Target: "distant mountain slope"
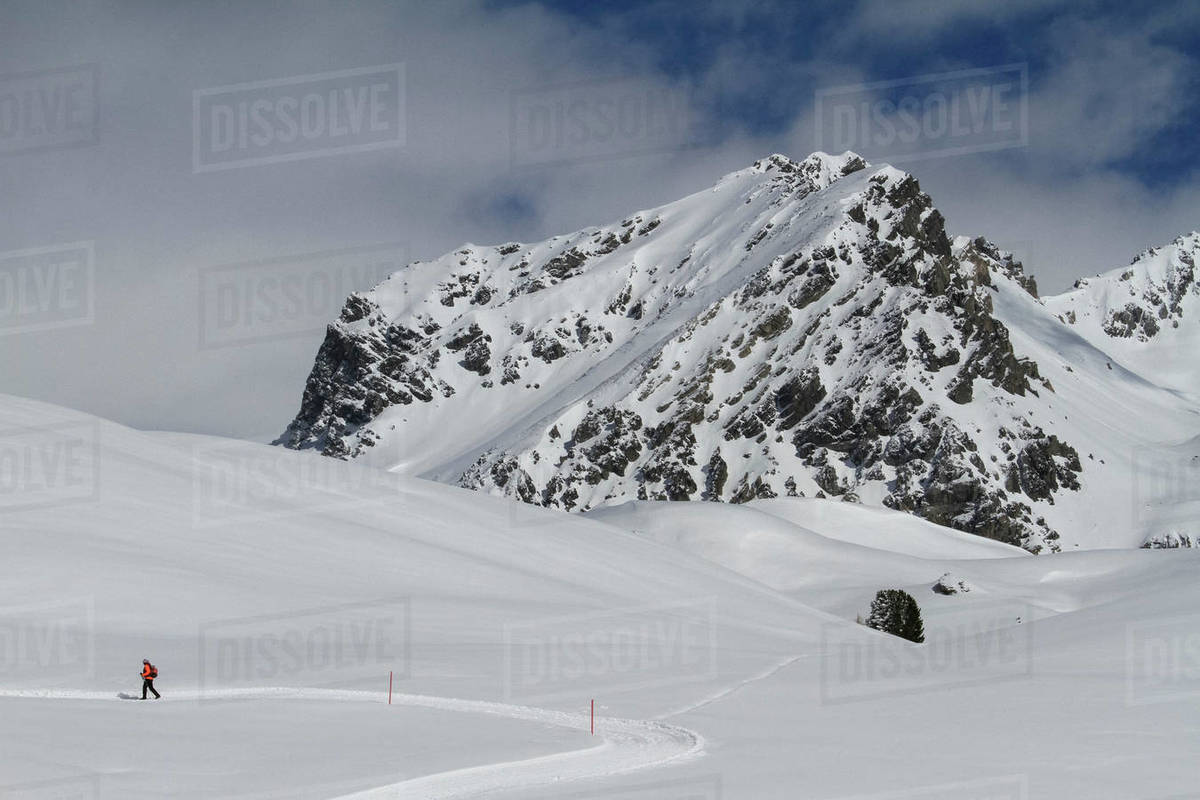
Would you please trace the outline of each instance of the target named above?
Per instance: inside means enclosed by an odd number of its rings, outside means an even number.
[[[1200,257],[1200,232],[1178,237],[1168,245],[1147,250],[1135,258],[1129,266],[1077,281],[1073,290],[1046,299],[1046,307],[1076,329],[1089,341],[1115,358],[1119,363],[1155,383],[1200,397],[1200,285],[1197,281],[1197,261]]]
[[[949,238],[941,215],[913,176],[888,166],[871,167],[857,156],[815,154],[797,163],[777,154],[726,177],[711,189],[609,225],[530,245],[466,246],[437,260],[411,265],[371,291],[351,297],[320,348],[299,412],[279,443],[377,464],[539,504],[578,511],[633,499],[742,501],[788,495],[834,497],[904,510],[961,530],[1038,550],[1140,542],[1130,511],[1131,451],[1191,436],[1198,425],[1193,405],[1125,370],[1113,370],[1105,353],[1064,325],[1036,299],[1036,287],[1015,260],[984,239]],[[1129,407],[1152,413],[1155,425],[1130,428]]]

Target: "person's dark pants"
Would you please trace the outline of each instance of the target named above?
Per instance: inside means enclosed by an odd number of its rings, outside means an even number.
[[[153,679],[144,679],[143,684],[143,692],[142,699],[147,699],[147,690],[153,693],[156,699],[160,699],[160,695],[153,686]]]

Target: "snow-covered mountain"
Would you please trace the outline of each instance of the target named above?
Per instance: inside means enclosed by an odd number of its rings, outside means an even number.
[[[278,442],[576,512],[635,499],[744,501],[781,496],[833,497],[910,511],[931,521],[1034,550],[1137,544],[1153,532],[1132,511],[1133,453],[1186,440],[1200,427],[1195,404],[1107,354],[1105,343],[1060,321],[1013,258],[983,238],[949,237],[941,215],[913,176],[888,166],[871,166],[855,154],[813,154],[799,163],[777,154],[724,178],[711,189],[607,225],[536,243],[461,248],[436,260],[412,264],[371,291],[351,296],[320,347],[298,414]],[[1154,424],[1131,424],[1141,414]]]
[[[1073,290],[1045,300],[1047,307],[1099,348],[1109,353],[1122,365],[1157,384],[1188,393],[1200,393],[1200,287],[1197,281],[1197,261],[1200,257],[1200,232],[1191,232],[1162,247],[1152,248],[1139,255],[1126,267],[1116,269],[1098,276],[1077,281]]]

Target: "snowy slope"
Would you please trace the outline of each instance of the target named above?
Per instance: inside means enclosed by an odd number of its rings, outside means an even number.
[[[914,595],[923,609],[927,639],[920,654],[882,645],[865,650],[841,641],[841,629],[831,630],[819,659],[801,659],[741,689],[736,707],[707,708],[677,717],[682,724],[721,729],[728,739],[707,749],[727,786],[792,785],[801,796],[866,800],[982,797],[1018,800],[1064,797],[1156,799],[1190,796],[1195,784],[1190,764],[1200,748],[1184,731],[1195,730],[1196,659],[1182,651],[1196,642],[1197,554],[1193,551],[1106,551],[1003,558],[1002,550],[977,540],[970,550],[954,537],[894,512],[867,510],[829,501],[781,499],[736,506],[687,503],[634,503],[587,513],[783,587],[793,596],[848,618],[865,612],[874,588],[902,587]],[[931,591],[933,578],[946,571],[968,588],[949,597]],[[787,741],[755,733],[787,728]],[[769,791],[731,796],[798,796]]]
[[[899,512],[869,508],[827,500],[782,498],[741,505],[637,501],[590,511],[585,516],[630,530],[729,568],[783,592],[827,592],[844,587],[879,587],[890,582],[931,585],[948,570],[953,559],[1011,558],[1029,555],[1020,549],[943,528]]]
[[[1011,558],[1026,555],[1020,549],[929,523],[919,518],[888,510],[818,499],[782,498],[753,501],[746,506],[794,523],[813,526],[823,536],[848,543],[921,558]]]
[[[141,433],[43,404],[0,396],[5,459],[25,458],[24,480],[0,492],[5,556],[0,632],[0,796],[113,798],[570,797],[615,800],[690,798],[892,797],[1155,798],[1191,791],[1197,748],[1190,702],[1197,688],[1184,671],[1168,682],[1138,673],[1135,644],[1185,641],[1199,597],[1196,551],[1115,551],[1030,557],[1012,548],[939,529],[904,515],[829,501],[776,500],[746,505],[662,504],[696,534],[667,543],[598,520],[623,508],[570,515],[285,449],[192,436]],[[906,582],[917,564],[929,643],[917,650],[852,624],[878,584]],[[763,561],[786,557],[790,527],[797,589],[786,596],[761,582]],[[143,655],[160,666],[163,701],[126,701]],[[974,584],[970,593],[935,599],[927,583],[946,564]],[[724,540],[724,553],[746,552],[744,563],[713,563],[680,545]],[[859,668],[886,653],[910,660],[900,677]],[[782,544],[757,551],[736,542],[757,528]],[[597,736],[588,734],[587,699],[597,698]],[[394,705],[386,706],[387,671],[396,671]]]
[[[0,788],[99,773],[109,797],[330,796],[410,781],[404,796],[458,796],[469,789],[614,774],[695,755],[702,743],[690,732],[646,719],[676,704],[686,704],[772,665],[801,641],[815,642],[826,618],[721,568],[596,523],[329,459],[262,445],[173,434],[147,434],[36,402],[0,396],[5,455],[25,454],[37,480],[5,487],[5,590],[0,608],[0,742]],[[558,653],[545,637],[652,624],[702,633],[703,649],[683,681],[675,673],[573,675],[543,667],[536,657]],[[118,699],[118,692],[137,692],[143,655],[159,664],[166,703],[140,708]],[[362,702],[385,703],[389,670],[397,673],[396,703],[407,710],[368,712]],[[588,699],[601,696],[600,740],[586,736]],[[341,747],[354,750],[352,758],[322,758]],[[55,472],[36,471],[64,452]],[[51,741],[58,757],[43,757]]]
[[[1054,309],[1058,298],[1047,298],[1044,305],[1016,290],[996,294],[995,314],[1013,333],[1013,346],[1036,357],[1045,377],[1056,390],[1047,404],[1047,428],[1053,427],[1067,440],[1077,442],[1090,479],[1078,497],[1079,507],[1060,505],[1043,510],[1051,526],[1071,526],[1078,532],[1073,543],[1085,547],[1130,547],[1175,534],[1194,535],[1200,515],[1200,436],[1197,432],[1200,409],[1195,397],[1176,391],[1156,376],[1171,374],[1178,364],[1179,375],[1195,369],[1197,350],[1170,363],[1148,350],[1132,361],[1137,370],[1124,366],[1113,354],[1112,342],[1087,338],[1079,328],[1047,316],[1045,311]],[[1180,330],[1197,324],[1199,306]]]
[[[1200,375],[1200,297],[1196,261],[1200,254],[1200,233],[1192,232],[1164,246],[1150,249],[1137,256],[1128,266],[1077,281],[1073,290],[1044,300],[1047,308],[1101,350],[1111,355],[1114,361],[1154,383],[1197,397]]]
[[[1041,302],[1019,263],[983,239],[949,238],[939,211],[910,174],[854,156],[817,153],[798,163],[777,154],[724,178],[712,189],[608,225],[537,243],[463,248],[431,262],[412,264],[370,292],[351,296],[320,349],[298,414],[279,442],[577,512],[636,499],[743,501],[782,496],[833,497],[913,512],[931,521],[1037,551],[1131,545],[1164,533],[1159,518],[1139,509],[1176,501],[1133,493],[1141,462],[1170,460],[1170,449],[1200,432],[1196,402],[1113,364],[1100,344],[1075,332]]]
[[[1122,604],[1167,564],[1183,578],[1196,564],[1192,557],[1154,561],[1111,550],[1070,554],[1051,559],[1032,559],[1022,550],[927,523],[899,512],[815,499],[780,498],[739,505],[709,505],[662,502],[634,502],[587,512],[587,517],[611,524],[729,568],[813,606],[850,618],[866,610],[864,602],[876,588],[893,585],[908,589],[924,606],[953,607],[990,597],[1034,605],[1042,612],[1067,612],[1104,603]],[[949,597],[933,593],[933,586],[946,574],[968,586],[965,594]]]

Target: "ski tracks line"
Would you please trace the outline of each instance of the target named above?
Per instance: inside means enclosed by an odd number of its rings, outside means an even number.
[[[528,759],[475,766],[423,776],[343,796],[335,800],[400,800],[407,797],[440,800],[486,795],[504,790],[525,788],[614,776],[699,757],[704,751],[704,739],[692,730],[662,722],[612,718],[598,718],[595,733],[602,741],[596,746]],[[392,704],[467,713],[485,714],[545,724],[571,730],[589,730],[589,715],[495,702],[410,694],[395,694]],[[384,703],[387,693],[329,689],[270,687],[247,689],[172,691],[170,700],[296,699]],[[0,698],[115,701],[127,699],[107,692],[64,690],[0,690]]]

